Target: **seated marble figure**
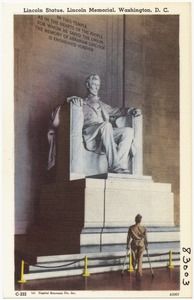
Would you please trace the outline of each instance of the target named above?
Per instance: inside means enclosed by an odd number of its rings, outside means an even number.
[[[134,157],[136,153],[136,148],[134,136],[134,129],[130,127],[123,127],[119,128],[113,125],[117,119],[117,118],[130,116],[137,117],[141,115],[141,110],[136,108],[115,108],[101,101],[101,100],[98,94],[100,87],[100,79],[98,75],[90,75],[86,80],[87,95],[86,95],[85,99],[75,96],[70,97],[66,100],[75,106],[81,108],[83,113],[83,123],[82,134],[84,146],[87,151],[99,154],[105,154],[108,168],[107,172],[112,173],[117,173],[130,174],[131,172],[128,167],[129,157]],[[48,165],[48,169],[52,168],[55,164],[56,146],[54,133],[56,128],[59,124],[59,118],[60,106],[58,106],[52,114],[52,119],[50,128],[48,134],[48,138],[50,146]]]

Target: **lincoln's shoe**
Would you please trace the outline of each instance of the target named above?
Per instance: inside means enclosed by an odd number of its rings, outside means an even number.
[[[116,167],[114,168],[109,170],[109,173],[113,173],[126,174],[130,174],[130,171],[128,169],[124,169],[120,167]]]

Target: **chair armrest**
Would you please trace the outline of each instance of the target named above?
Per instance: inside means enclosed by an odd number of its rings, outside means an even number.
[[[78,174],[82,173],[82,149],[83,139],[82,135],[83,121],[84,120],[83,113],[83,107],[80,105],[75,104],[71,102],[70,103],[70,172]]]

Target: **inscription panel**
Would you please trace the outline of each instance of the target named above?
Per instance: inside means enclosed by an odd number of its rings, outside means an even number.
[[[89,26],[85,23],[77,21],[72,18],[72,19],[62,16],[54,16],[50,17],[41,15],[35,20],[35,29],[38,31],[48,35],[48,39],[54,42],[62,43],[68,45],[72,47],[76,47],[87,51],[94,52],[96,49],[105,50],[105,45],[104,38],[101,33],[90,30]]]

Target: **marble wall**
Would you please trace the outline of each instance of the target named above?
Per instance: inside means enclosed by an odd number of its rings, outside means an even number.
[[[143,122],[144,126],[143,130],[144,142],[143,147],[144,174],[153,176],[154,181],[164,183],[171,183],[175,198],[174,202],[175,220],[176,225],[179,221],[179,18],[176,14],[172,16],[134,16],[126,17],[125,24],[125,55],[124,59],[125,73],[125,105],[139,106],[143,112]]]

